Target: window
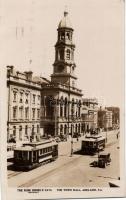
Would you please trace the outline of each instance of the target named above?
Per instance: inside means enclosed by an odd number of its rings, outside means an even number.
[[[40,116],[40,109],[37,109],[37,117],[39,120]]]
[[[66,54],[66,59],[69,60],[70,60],[70,51],[71,50],[67,49]]]
[[[36,95],[34,93],[33,95],[33,104],[35,104],[35,99]]]
[[[17,92],[13,91],[13,101],[16,102],[17,98]]]
[[[16,136],[16,126],[13,126],[13,136]]]
[[[68,33],[66,35],[68,40],[69,38],[70,40],[70,33]]]
[[[65,33],[63,31],[61,34],[61,40],[65,38]]]
[[[20,98],[19,102],[22,103],[23,101],[23,92],[20,92]]]
[[[64,106],[60,105],[60,117],[64,116],[63,115],[63,107]]]
[[[13,107],[13,119],[16,119],[17,117],[17,107]]]
[[[25,108],[25,119],[28,119],[29,117],[29,108]]]
[[[25,129],[25,135],[28,135],[28,126],[26,124]]]
[[[25,100],[26,98],[25,103],[28,104],[28,94],[26,92],[25,96]]]
[[[19,140],[22,140],[22,126],[19,126]]]
[[[35,116],[35,108],[32,108],[32,117],[34,120]]]
[[[34,134],[34,125],[32,125],[32,134]]]
[[[20,107],[19,110],[19,118],[22,119],[23,117],[23,107]]]
[[[62,136],[63,132],[63,125],[61,123],[60,128],[60,133]]]

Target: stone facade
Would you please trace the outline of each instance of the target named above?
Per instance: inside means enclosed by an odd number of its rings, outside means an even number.
[[[54,136],[63,134],[67,135],[72,134],[81,134],[81,106],[82,94],[81,90],[77,88],[76,83],[77,78],[75,75],[75,71],[76,65],[74,61],[74,54],[75,46],[73,43],[73,28],[69,22],[68,13],[64,11],[64,17],[60,22],[57,30],[58,32],[57,41],[55,47],[55,60],[53,66],[53,73],[51,76],[51,83],[42,88],[42,113],[41,125],[43,126],[45,135],[49,134]]]
[[[42,78],[41,81],[38,81],[38,78],[32,76],[32,72],[26,72],[22,73],[18,71],[15,70],[13,66],[8,66],[7,69],[7,79],[8,99],[8,112],[7,131],[8,135],[7,136],[7,140],[10,141],[15,140],[17,144],[18,143],[31,140],[30,139],[30,138],[34,139],[38,134],[38,137],[41,133],[40,128],[40,114],[41,100],[41,96]]]
[[[97,116],[98,106],[98,102],[96,98],[83,98],[82,103],[82,111],[81,115],[82,121],[82,129],[83,133],[87,132],[92,129],[93,129],[93,130],[97,128]]]
[[[98,127],[101,128],[105,129],[106,130],[112,129],[112,111],[108,111],[110,110],[100,108],[98,111]]]

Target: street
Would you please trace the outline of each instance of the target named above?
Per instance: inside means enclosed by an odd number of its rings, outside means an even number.
[[[82,155],[78,153],[74,153],[73,156],[70,156],[71,152],[71,138],[66,142],[59,142],[59,158],[55,162],[51,162],[46,164],[42,166],[27,172],[15,172],[11,170],[8,170],[8,185],[11,187],[39,187],[109,187],[108,182],[112,180],[117,180],[120,175],[119,162],[119,140],[116,136],[116,132],[112,131],[107,133],[107,142],[105,150],[111,154],[111,158],[112,160],[110,164],[105,168],[91,167],[89,164],[98,158],[97,154],[93,156],[87,155]],[[81,143],[82,137],[77,141],[75,137],[73,140],[73,146],[74,152],[79,150],[81,147]],[[106,132],[102,134],[106,136]]]

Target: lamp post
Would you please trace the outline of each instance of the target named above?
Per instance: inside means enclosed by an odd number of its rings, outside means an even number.
[[[75,120],[75,119],[74,115],[71,115],[72,124],[71,135],[71,155],[70,155],[72,158],[73,154],[73,130],[74,126],[73,128],[73,123]]]
[[[107,142],[107,125],[106,127],[106,144]]]
[[[71,158],[73,155],[73,125],[72,123],[72,127],[71,140]]]

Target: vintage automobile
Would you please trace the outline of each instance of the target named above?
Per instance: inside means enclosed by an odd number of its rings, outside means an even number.
[[[109,165],[111,161],[110,154],[111,153],[107,153],[103,152],[104,153],[100,153],[98,156],[98,161],[94,161],[91,163],[90,164],[91,166],[96,167],[104,168],[108,165]]]

